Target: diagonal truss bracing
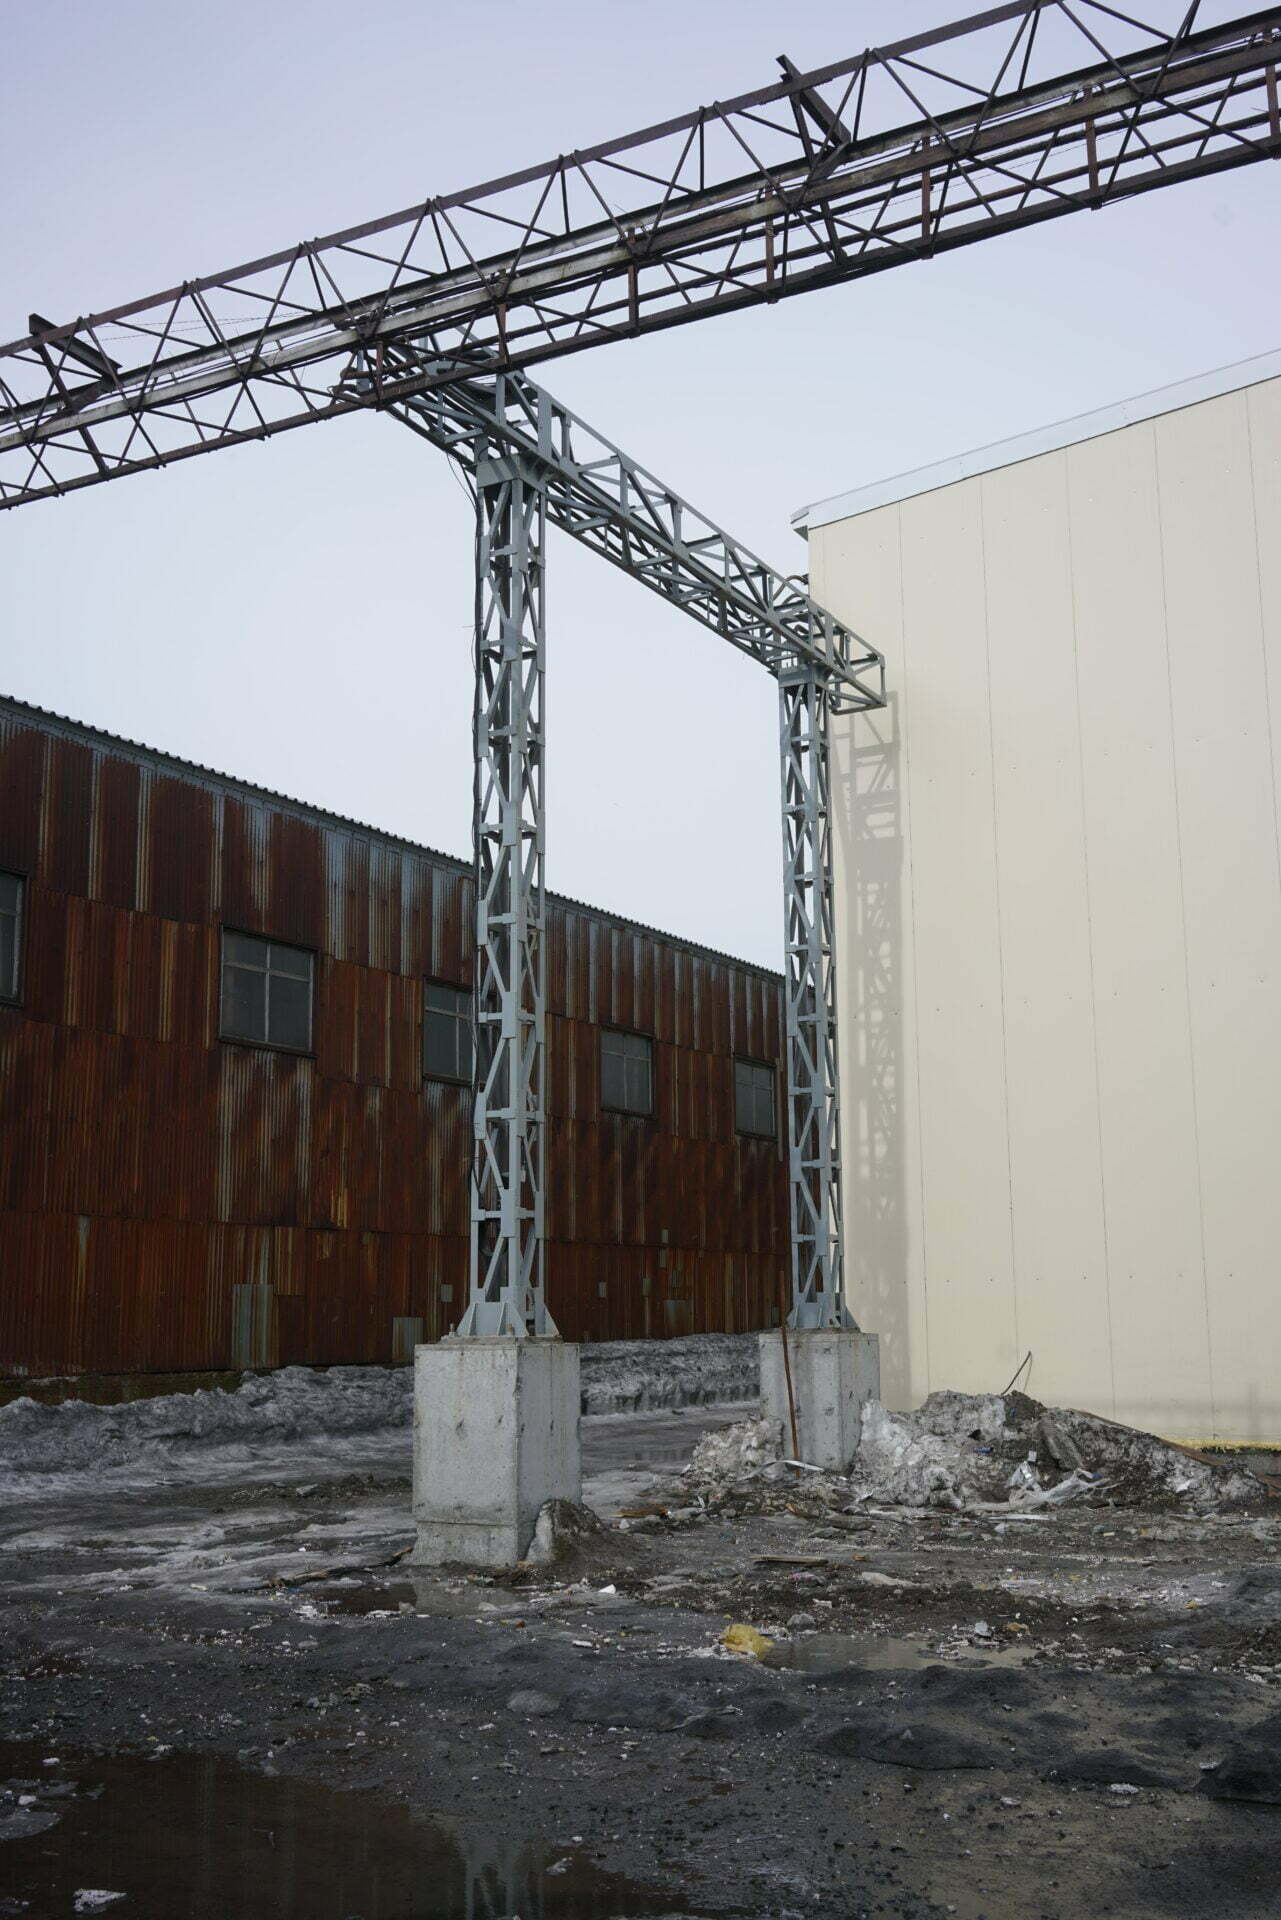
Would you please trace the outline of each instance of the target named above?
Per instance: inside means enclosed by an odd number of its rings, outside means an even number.
[[[793,1294],[791,1325],[799,1329],[854,1325],[844,1299],[838,1048],[828,746],[829,693],[822,675],[803,666],[784,673],[779,680],[785,923],[785,1016],[787,1059],[787,1139],[789,1159]]]
[[[884,662],[880,653],[811,599],[800,581],[780,574],[525,375],[472,369],[464,381],[407,394],[403,390],[414,363],[402,353],[398,378],[385,383],[363,370],[353,377],[369,404],[382,405],[473,472],[479,447],[502,447],[539,481],[552,522],[775,673],[804,663],[825,677],[838,710],[884,704]]]
[[[1281,153],[1281,5],[1217,20],[1222,8],[1193,0],[1006,0],[966,19],[804,75],[786,63],[778,84],[488,183],[66,324],[31,315],[29,335],[0,350],[0,506],[13,506],[345,412],[363,403],[340,378],[352,350],[385,353],[410,338],[429,343],[437,365],[416,375],[425,384],[454,380],[468,351],[511,367],[863,276],[993,235]]]
[[[543,592],[544,498],[536,479],[505,451],[479,448],[475,464],[477,508],[473,833],[476,893],[474,1144],[471,1195],[470,1299],[459,1333],[472,1336],[556,1334],[544,1297],[544,1157],[545,1095],[543,704],[545,637]]]
[[[470,368],[467,379],[406,397],[395,380],[390,401],[376,379],[357,365],[350,374],[351,387],[450,454],[473,480],[478,506],[476,798],[478,1059],[471,1297],[461,1334],[550,1330],[541,1292],[542,1152],[542,514],[765,665],[779,681],[785,917],[785,1032],[794,1327],[852,1325],[844,1299],[837,1027],[827,721],[835,705],[864,710],[884,705],[882,656],[811,601],[797,582],[783,579],[524,375]]]

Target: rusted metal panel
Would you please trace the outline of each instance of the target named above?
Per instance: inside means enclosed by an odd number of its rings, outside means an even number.
[[[0,702],[0,859],[29,874],[23,1008],[0,1010],[0,1373],[194,1371],[235,1365],[237,1299],[271,1303],[252,1350],[282,1364],[392,1359],[395,1322],[421,1320],[428,1339],[457,1324],[465,1299],[470,1135],[469,1090],[422,1079],[422,981],[469,985],[472,881],[464,865],[57,722],[21,721]],[[778,1060],[782,1003],[778,978],[565,901],[550,900],[548,938],[548,1298],[563,1332],[578,1339],[767,1323],[787,1254],[785,1166],[777,1143],[739,1139],[733,1125],[733,1051]],[[315,1042],[309,1058],[219,1040],[221,927],[260,931],[316,952]],[[601,1023],[648,1031],[654,1038],[655,1114],[646,1118],[602,1113],[599,1080]]]
[[[8,869],[34,874],[39,864],[44,780],[48,741],[38,732],[0,716],[0,860]]]

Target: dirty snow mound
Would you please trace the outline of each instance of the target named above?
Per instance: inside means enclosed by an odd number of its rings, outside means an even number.
[[[291,1366],[266,1374],[247,1374],[235,1390],[205,1389],[104,1406],[70,1399],[51,1406],[23,1397],[0,1407],[0,1488],[35,1494],[41,1485],[109,1474],[116,1481],[147,1482],[243,1468],[261,1477],[264,1471],[289,1472],[312,1457],[315,1465],[407,1473],[412,1414],[412,1368],[336,1367],[325,1370]],[[580,1348],[582,1409],[585,1414],[613,1414],[753,1399],[759,1392],[756,1337],[707,1335],[668,1341],[586,1344]]]
[[[62,1475],[127,1467],[134,1470],[159,1469],[215,1448],[238,1448],[267,1454],[319,1438],[348,1439],[409,1427],[412,1415],[412,1381],[409,1369],[354,1367],[320,1371],[292,1366],[267,1375],[248,1375],[236,1391],[200,1390],[105,1406],[70,1400],[50,1407],[22,1397],[0,1408],[0,1480],[27,1475]]]
[[[733,1483],[755,1473],[777,1461],[780,1456],[779,1437],[776,1424],[764,1418],[758,1418],[708,1432],[695,1445],[686,1473],[692,1477]]]
[[[590,1343],[580,1349],[582,1410],[585,1415],[616,1414],[752,1400],[760,1396],[757,1334],[703,1334],[667,1340]]]
[[[984,1396],[945,1391],[931,1394],[920,1408],[905,1414],[891,1414],[877,1401],[863,1409],[860,1446],[850,1475],[862,1497],[916,1507],[960,1508],[996,1504],[1035,1509],[1078,1497],[1128,1505],[1186,1505],[1201,1513],[1231,1508],[1262,1498],[1263,1488],[1253,1476],[1233,1466],[1207,1462],[1152,1435],[1074,1410],[1048,1409],[1026,1395]]]

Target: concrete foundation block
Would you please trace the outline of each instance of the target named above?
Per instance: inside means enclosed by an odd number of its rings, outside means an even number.
[[[526,1555],[540,1508],[550,1499],[581,1501],[579,1352],[556,1338],[501,1337],[447,1338],[414,1350],[413,1509],[418,1538],[412,1561],[420,1565],[460,1564],[489,1567],[512,1566]]]
[[[879,1347],[878,1336],[851,1329],[813,1329],[787,1332],[787,1355],[790,1363],[800,1459],[813,1465],[845,1472],[857,1451],[863,1405],[880,1393]],[[780,1427],[784,1452],[791,1455],[792,1436],[781,1330],[759,1335],[762,1414]]]

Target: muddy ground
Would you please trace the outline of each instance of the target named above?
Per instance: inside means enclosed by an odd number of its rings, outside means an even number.
[[[608,1520],[560,1565],[501,1580],[410,1572],[407,1469],[10,1503],[0,1521],[0,1914],[375,1920],[448,1915],[961,1916],[961,1920],[1095,1920],[1095,1916],[1268,1916],[1281,1911],[1281,1500],[1219,1517],[1077,1505],[1026,1518],[934,1512],[823,1513],[804,1497],[673,1521],[681,1496],[654,1486],[719,1414],[699,1412],[584,1422],[587,1498]],[[731,1622],[748,1623],[774,1642],[762,1659],[727,1653],[720,1638]]]

